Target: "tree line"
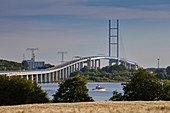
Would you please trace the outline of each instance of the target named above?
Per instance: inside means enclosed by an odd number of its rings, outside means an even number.
[[[59,83],[59,88],[56,93],[56,94],[52,95],[55,97],[51,100],[49,100],[49,96],[48,98],[46,91],[45,93],[38,84],[34,82],[33,84],[31,80],[29,80],[16,76],[9,77],[4,75],[1,75],[0,78],[0,106],[7,105],[15,105],[24,104],[43,103],[47,103],[51,102],[55,103],[60,102],[85,102],[94,101],[93,98],[88,95],[88,93],[89,89],[87,89],[86,84],[85,80],[84,82],[80,77],[73,77]]]
[[[78,70],[70,74],[71,77],[78,76],[82,78],[84,80],[88,82],[120,82],[129,81],[131,76],[133,75],[136,70],[135,69],[131,69],[131,70],[126,68],[125,66],[121,64],[119,65],[115,64],[115,65],[103,67],[102,69],[88,69],[88,67],[86,66],[80,70]]]
[[[53,103],[64,102],[85,102],[94,101],[93,98],[88,95],[88,93],[89,89],[87,89],[85,80],[77,76],[72,77],[65,80],[59,83],[59,88],[53,96],[55,97],[51,100],[47,97],[47,93],[42,90],[40,86],[36,83],[32,83],[32,81],[19,77],[15,76],[9,77],[1,74],[0,79],[0,105],[12,105],[25,104],[40,103],[55,102]],[[145,101],[162,100],[170,100],[170,82],[166,81],[162,82],[154,76],[155,75],[148,72],[148,71],[142,68],[140,68],[130,77],[130,81],[123,87],[123,94],[116,92],[118,91],[113,91],[113,95],[110,99],[110,101],[134,101],[141,100]]]
[[[163,82],[162,82],[153,75],[155,74],[148,73],[147,70],[143,69],[144,68],[139,68],[135,74],[131,77],[131,79],[123,88],[124,93],[123,94],[116,92],[118,91],[113,91],[113,96],[109,99],[112,101],[137,101],[141,100],[146,101],[165,100],[170,100],[170,82],[165,81]]]
[[[29,66],[27,61],[24,61],[21,63],[16,62],[12,61],[4,60],[0,60],[0,71],[7,71],[22,70],[28,70],[28,66]],[[34,70],[41,69],[45,69],[50,68],[55,66],[50,64],[45,64],[44,67],[41,67],[33,69]]]
[[[20,70],[27,70],[28,68],[28,63],[27,62],[19,63],[13,61],[1,60],[0,61],[0,71],[7,71]]]
[[[86,66],[80,70],[78,70],[72,73],[71,74],[70,76],[72,77],[77,76],[81,77],[84,80],[88,82],[125,82],[129,81],[132,76],[133,76],[136,71],[136,69],[130,69],[126,68],[123,64],[118,65],[116,63],[115,65],[103,67],[102,69],[88,69],[88,67]],[[170,80],[170,66],[169,66],[165,69],[161,69],[163,68],[158,69],[154,68],[153,71],[150,71],[150,69],[146,69],[146,70],[148,73],[152,73],[157,79],[164,80]]]

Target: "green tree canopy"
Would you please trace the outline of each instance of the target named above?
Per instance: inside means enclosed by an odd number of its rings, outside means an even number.
[[[54,97],[53,102],[81,102],[94,101],[88,94],[88,90],[86,86],[86,82],[84,81],[79,77],[76,76],[68,79],[67,79],[63,82],[59,84],[59,88],[55,95],[53,95]]]
[[[87,68],[89,67],[85,66],[81,69],[82,72],[86,72],[90,70]]]
[[[170,75],[170,67],[169,65],[166,69],[167,74]]]
[[[47,93],[43,92],[44,91],[40,89],[42,88],[36,84],[38,83],[32,83],[32,81],[28,80],[27,80],[24,78],[13,76],[9,78],[9,77],[2,75],[0,77],[0,105],[14,105],[23,104],[40,103],[45,103],[49,101],[49,99],[47,97]]]
[[[28,69],[26,67],[21,64],[23,63],[18,63],[13,61],[1,60],[0,61],[0,71],[6,71],[17,70]]]
[[[105,71],[109,73],[122,72],[126,70],[127,70],[125,66],[122,64],[118,65],[117,64],[110,66],[111,67],[107,66],[102,68],[102,69],[100,70]]]
[[[118,65],[116,64],[110,67],[108,66],[101,68],[103,69],[88,69],[88,67],[86,66],[80,70],[75,71],[70,74],[71,77],[77,76],[82,78],[83,80],[91,82],[91,81],[100,82],[108,82],[123,81],[129,81],[129,79],[136,70],[137,69],[132,70],[128,70],[123,64]]]
[[[162,83],[154,77],[154,75],[149,73],[145,70],[141,68],[132,76],[130,83],[129,81],[126,86],[125,85],[123,89],[124,91],[124,95],[121,94],[114,91],[113,93],[113,97],[110,98],[110,100],[124,100],[131,101],[142,100],[146,101],[157,100],[169,100],[170,98],[170,84],[166,82]]]
[[[27,70],[29,65],[27,61],[23,61],[22,64],[25,68]]]

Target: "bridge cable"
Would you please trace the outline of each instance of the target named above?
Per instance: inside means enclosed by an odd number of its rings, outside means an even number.
[[[121,44],[120,49],[123,49],[120,51],[124,51],[119,54],[123,53],[122,54],[122,56],[120,56],[126,59],[127,59],[126,54],[126,52],[123,41],[123,37],[122,36],[120,31],[120,46]],[[124,52],[124,57],[123,55]]]

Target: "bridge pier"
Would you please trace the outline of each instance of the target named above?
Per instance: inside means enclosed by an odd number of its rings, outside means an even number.
[[[44,82],[42,80],[42,74],[40,74],[40,79],[39,83],[40,83]]]
[[[95,60],[95,69],[97,69],[97,60]]]
[[[80,68],[81,70],[84,66],[83,62],[80,62]]]
[[[90,70],[91,68],[91,58],[89,58],[89,60],[87,62],[87,66]]]
[[[72,65],[71,68],[71,73],[74,72],[74,65]]]
[[[36,83],[38,83],[38,74],[36,74]]]
[[[54,72],[51,72],[51,80],[53,83],[54,79]]]
[[[67,77],[67,71],[65,67],[64,70],[64,79],[63,79],[64,81]]]
[[[71,74],[72,70],[71,72],[72,69],[70,65],[70,70],[69,70]]]
[[[95,69],[100,69],[100,59],[96,59],[95,62]]]
[[[33,75],[31,75],[31,80],[33,83],[34,78],[33,80]]]
[[[29,78],[27,74],[26,77],[27,81]]]

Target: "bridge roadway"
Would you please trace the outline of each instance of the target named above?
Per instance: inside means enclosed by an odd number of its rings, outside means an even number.
[[[0,75],[6,75],[10,77],[11,76],[20,76],[26,78],[28,80],[32,80],[33,82],[42,83],[48,83],[53,81],[62,80],[70,77],[70,73],[75,72],[73,71],[79,70],[85,66],[85,65],[88,66],[89,69],[96,69],[100,68],[101,64],[101,59],[105,59],[110,61],[112,63],[124,64],[127,68],[131,69],[132,68],[137,68],[137,64],[134,62],[121,58],[119,59],[119,63],[117,57],[110,56],[112,57],[106,56],[92,56],[90,57],[86,57],[70,61],[52,68],[46,69],[35,70],[31,70],[13,71],[0,71]]]

